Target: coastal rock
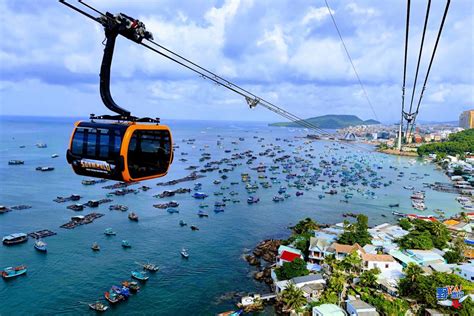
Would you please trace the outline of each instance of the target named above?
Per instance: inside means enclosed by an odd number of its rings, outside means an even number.
[[[261,271],[254,274],[254,279],[258,281],[262,281],[262,280],[264,277],[264,273],[265,272]]]
[[[245,256],[246,261],[251,265],[258,266],[256,265],[260,265],[260,260],[254,256],[250,255],[246,255],[248,256]]]

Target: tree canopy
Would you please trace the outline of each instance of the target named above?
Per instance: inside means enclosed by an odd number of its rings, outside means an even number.
[[[275,269],[275,272],[279,280],[289,280],[295,277],[307,275],[309,274],[309,272],[306,267],[306,262],[300,258],[296,258],[291,262],[285,262],[282,266]]]
[[[447,141],[428,144],[425,144],[419,147],[417,151],[420,156],[431,154],[461,155],[467,152],[474,152],[474,129],[469,129],[456,133],[450,134]]]
[[[344,228],[344,233],[339,236],[338,242],[342,244],[346,244],[351,245],[357,243],[363,247],[364,246],[371,243],[372,238],[368,231],[368,217],[360,213],[357,217],[357,222],[353,224],[346,225],[345,230]]]

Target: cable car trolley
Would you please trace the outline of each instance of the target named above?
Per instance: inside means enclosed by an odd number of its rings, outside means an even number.
[[[104,28],[106,38],[100,73],[100,95],[105,106],[118,115],[102,115],[98,116],[91,114],[90,121],[82,121],[76,122],[70,141],[66,156],[75,173],[80,175],[129,182],[144,180],[165,176],[173,159],[172,135],[168,127],[160,124],[159,118],[139,118],[132,116],[130,112],[122,108],[115,103],[110,92],[110,72],[116,38],[120,35],[139,44],[144,39],[153,39],[152,34],[147,31],[143,23],[122,13],[115,15],[108,12],[103,14],[86,4],[80,1],[84,5],[101,14],[97,18],[63,0],[59,1],[73,9],[100,23]]]

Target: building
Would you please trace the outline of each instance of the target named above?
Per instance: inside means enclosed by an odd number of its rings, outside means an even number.
[[[334,304],[323,304],[312,308],[314,309],[312,311],[312,316],[347,316],[347,314],[343,309],[338,306]]]
[[[469,110],[462,112],[459,118],[459,126],[465,129],[467,129],[474,128],[474,110]]]
[[[313,298],[317,298],[324,288],[326,284],[326,282],[323,278],[321,274],[311,274],[306,276],[296,277],[290,280],[284,280],[275,282],[275,293],[278,294],[282,292],[288,285],[289,283],[293,283],[297,287],[303,290],[304,294],[307,299]]]
[[[402,271],[402,266],[397,262],[395,260],[391,255],[383,254],[374,254],[362,253],[361,256],[362,261],[364,270],[370,270],[376,268],[380,269],[381,273],[383,274],[388,271],[393,270]]]
[[[302,252],[299,250],[291,247],[281,245],[278,250],[277,263],[278,266],[282,266],[284,262],[292,262],[297,258],[304,259]]]
[[[346,303],[346,310],[348,315],[353,316],[377,316],[380,314],[375,310],[377,309],[373,306],[359,299],[355,299],[357,300],[347,300]]]
[[[468,263],[458,266],[454,269],[454,273],[469,281],[474,282],[474,264],[472,263]]]
[[[311,237],[310,240],[309,253],[308,257],[310,262],[313,263],[320,263],[325,257],[328,252],[328,248],[330,247],[334,240],[334,239],[327,237],[321,237],[317,238],[315,237]]]
[[[410,263],[414,263],[423,267],[427,267],[431,264],[445,264],[446,262],[444,258],[438,253],[432,250],[416,250],[412,249],[408,250],[403,250],[393,249],[388,253],[392,256],[405,267]]]
[[[364,253],[364,251],[362,247],[358,244],[357,243],[353,245],[346,245],[337,243],[333,243],[328,249],[327,252],[334,255],[336,259],[341,260],[354,251],[356,251],[359,255],[363,253]]]

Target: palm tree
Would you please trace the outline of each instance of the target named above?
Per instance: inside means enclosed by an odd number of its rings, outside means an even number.
[[[285,305],[285,309],[289,311],[293,310],[297,311],[301,310],[301,308],[307,304],[307,300],[304,296],[304,292],[299,288],[292,282],[289,282],[286,288],[282,291],[280,299],[284,304]]]

